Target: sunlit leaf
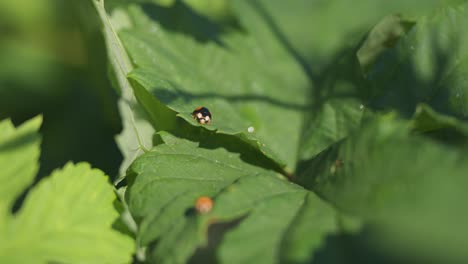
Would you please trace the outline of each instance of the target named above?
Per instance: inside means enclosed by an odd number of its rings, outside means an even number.
[[[0,122],[0,166],[2,169],[0,175],[0,219],[4,219],[9,214],[8,210],[11,210],[15,200],[33,180],[39,168],[38,160],[40,151],[39,146],[41,141],[41,137],[37,132],[42,122],[42,117],[37,117],[26,122],[17,128],[14,127],[10,120],[5,120]]]
[[[74,165],[69,163],[61,170],[57,170],[48,178],[41,180],[39,184],[30,191],[22,207],[13,217],[1,231],[0,240],[0,262],[5,263],[48,263],[52,262],[121,263],[129,262],[133,251],[133,243],[131,238],[112,229],[112,225],[119,215],[114,206],[116,196],[110,183],[101,171],[93,169],[85,163]]]
[[[323,202],[315,195],[292,183],[276,173],[244,162],[242,155],[230,152],[223,148],[205,148],[194,142],[179,139],[165,133],[160,133],[165,143],[156,147],[136,160],[130,170],[130,185],[127,195],[128,204],[140,227],[137,238],[143,246],[148,245],[148,257],[150,261],[162,263],[184,263],[195,253],[197,248],[205,246],[211,237],[207,233],[212,225],[225,224],[240,220],[240,224],[227,231],[224,242],[216,253],[222,262],[260,262],[270,263],[278,261],[278,254],[286,261],[305,261],[313,258],[313,252],[321,246],[325,235],[337,232],[336,216],[334,210]],[[206,215],[198,215],[193,208],[196,199],[201,196],[211,196],[214,201],[214,209]],[[306,231],[308,235],[302,238],[301,233]]]

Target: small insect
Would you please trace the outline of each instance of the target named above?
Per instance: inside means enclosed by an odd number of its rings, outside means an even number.
[[[196,120],[201,124],[208,124],[211,122],[212,118],[212,116],[209,110],[205,107],[199,106],[201,107],[197,107],[192,113],[192,117]]]
[[[209,197],[205,196],[201,196],[196,200],[195,207],[196,211],[200,214],[205,214],[211,211],[211,210],[213,206],[213,200]]]

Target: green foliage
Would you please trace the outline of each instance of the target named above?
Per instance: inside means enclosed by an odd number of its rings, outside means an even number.
[[[137,237],[141,246],[150,245],[148,253],[150,262],[169,263],[182,263],[187,261],[197,248],[208,243],[206,235],[209,230],[209,226],[215,223],[219,225],[245,218],[235,230],[226,232],[224,243],[219,247],[219,255],[215,258],[222,262],[244,263],[248,262],[271,263],[279,256],[285,261],[303,261],[311,257],[311,249],[321,247],[324,235],[337,232],[338,228],[334,210],[323,202],[315,195],[288,181],[275,172],[246,163],[238,153],[233,153],[223,148],[210,149],[201,147],[195,142],[180,139],[161,131],[163,144],[157,146],[151,151],[143,155],[134,162],[129,172],[131,176],[127,197],[130,210],[140,226]],[[196,198],[203,195],[215,197],[215,207],[209,214],[201,216],[196,213],[193,208]],[[311,231],[307,237],[300,236],[303,230]],[[151,245],[158,240],[156,249]],[[255,233],[256,239],[249,238]]]
[[[42,121],[42,117],[38,117],[29,121],[17,129],[13,125],[10,120],[0,121],[0,130],[1,134],[0,141],[0,165],[3,169],[0,175],[0,179],[2,183],[0,190],[1,195],[0,200],[0,217],[2,217],[2,222],[9,216],[8,211],[12,209],[13,202],[32,181],[38,170],[39,145],[41,140],[37,132]]]
[[[278,42],[266,23],[250,8],[248,3],[237,1],[234,5],[234,9],[241,19],[241,26],[248,27],[251,34],[245,34],[233,29],[227,29],[225,33],[218,26],[207,20],[197,19],[185,6],[175,7],[180,9],[179,25],[170,25],[189,31],[190,36],[179,35],[163,29],[169,21],[155,19],[163,14],[161,10],[147,6],[128,8],[134,26],[121,34],[123,42],[137,68],[129,76],[166,106],[179,116],[192,124],[197,125],[190,113],[199,105],[206,106],[213,114],[213,123],[205,129],[214,130],[219,134],[234,135],[246,141],[281,164],[285,161],[289,171],[293,170],[297,151],[302,112],[306,106],[304,101],[308,85],[307,79],[299,66]],[[172,131],[177,129],[161,120],[164,113],[158,109],[151,109],[152,104],[141,103],[152,118],[153,125],[159,130],[167,130]],[[135,93],[140,102],[147,100],[144,93]],[[287,137],[289,144],[285,144],[277,139]],[[254,127],[255,133],[248,133],[248,127]],[[266,64],[271,64],[275,67],[261,67]],[[202,43],[213,39],[215,43]],[[193,27],[194,22],[202,25]]]
[[[122,120],[122,132],[117,136],[116,140],[123,155],[124,159],[120,167],[119,176],[116,182],[122,180],[126,170],[134,159],[138,156],[146,149],[152,147],[152,135],[155,131],[148,122],[148,117],[143,111],[142,107],[137,103],[130,84],[127,79],[127,76],[133,68],[133,66],[130,61],[117,34],[116,30],[128,26],[127,17],[118,12],[112,17],[108,16],[104,7],[104,1],[92,1],[102,24],[104,39],[106,40],[106,44],[111,70],[110,77],[114,82],[114,88],[118,90],[121,96],[118,105],[119,110]]]
[[[311,1],[307,0],[100,0],[76,1],[67,6],[57,0],[41,0],[31,5],[9,0],[0,4],[0,44],[0,69],[0,119],[11,118],[0,122],[0,238],[0,263],[73,263],[467,263],[468,255],[463,247],[468,243],[465,225],[468,219],[463,201],[467,200],[468,102],[467,0],[354,0]],[[212,123],[201,125],[190,115],[197,106],[207,107],[212,113]],[[203,195],[213,199],[213,208],[205,213],[197,211],[196,200]],[[42,116],[23,122],[41,112]],[[62,167],[44,178],[55,167]]]
[[[375,25],[385,16],[393,14],[401,14],[408,18],[416,18],[422,15],[427,15],[437,9],[450,4],[456,4],[465,2],[465,0],[417,0],[413,1],[399,0],[388,1],[360,0],[351,1],[343,0],[321,1],[299,0],[291,1],[271,0],[256,1],[265,11],[279,31],[284,34],[284,39],[300,56],[310,67],[316,77],[320,77],[322,70],[337,58],[344,49],[355,46],[358,41]]]
[[[388,247],[395,252],[414,249],[422,251],[437,248],[426,256],[467,259],[463,245],[467,242],[464,224],[468,219],[468,214],[459,208],[459,201],[466,199],[467,173],[466,149],[456,149],[436,143],[421,136],[412,135],[410,123],[397,120],[391,115],[378,118],[363,127],[359,132],[320,155],[300,178],[302,184],[312,189],[344,211],[361,217],[376,225],[379,231],[376,235],[387,236],[378,243],[388,243]],[[337,165],[336,160],[340,161],[341,165]]]
[[[2,182],[2,197],[0,197],[0,262],[5,263],[26,263],[75,262],[100,263],[105,262],[113,263],[130,261],[133,244],[131,238],[112,229],[112,225],[118,218],[118,211],[113,207],[117,199],[112,187],[108,182],[108,178],[100,170],[92,169],[85,163],[76,164],[68,163],[63,169],[54,171],[51,176],[40,181],[38,185],[31,189],[18,212],[11,214],[15,200],[32,182],[37,170],[40,138],[37,131],[41,123],[41,118],[37,117],[16,129],[8,120],[0,122],[0,163],[3,169],[0,175]]]
[[[383,109],[389,108],[398,110],[405,115],[412,115],[418,103],[423,102],[428,104],[438,111],[443,113],[467,119],[468,115],[466,106],[468,101],[466,80],[463,76],[466,72],[466,60],[468,56],[468,51],[467,47],[468,37],[465,33],[465,26],[468,22],[466,4],[456,8],[447,8],[430,17],[426,17],[419,20],[415,27],[399,40],[394,47],[385,52],[374,64],[367,74],[367,79],[371,82],[372,107]]]
[[[180,263],[189,261],[246,262],[304,262],[321,259],[315,255],[320,247],[333,248],[333,244],[324,243],[326,236],[350,236],[359,241],[359,235],[353,232],[342,214],[350,214],[372,227],[371,235],[365,239],[379,255],[421,260],[423,250],[432,249],[436,259],[460,260],[466,257],[457,243],[464,244],[464,234],[458,232],[465,218],[456,216],[457,201],[464,198],[462,187],[467,185],[462,176],[466,171],[463,160],[467,131],[463,120],[463,103],[454,103],[454,97],[433,95],[440,103],[432,103],[429,96],[413,96],[432,86],[443,92],[465,89],[463,74],[463,45],[437,50],[439,42],[451,44],[447,39],[463,40],[464,6],[448,8],[427,17],[418,18],[418,14],[429,14],[442,2],[432,1],[421,10],[419,4],[398,1],[385,4],[361,0],[352,4],[372,9],[374,4],[379,6],[380,13],[371,12],[348,21],[347,5],[342,0],[323,5],[298,1],[286,7],[279,1],[237,1],[230,4],[237,22],[227,24],[216,23],[194,11],[183,1],[164,7],[143,2],[125,3],[112,1],[104,16],[102,5],[99,12],[104,19],[104,32],[113,32],[107,43],[121,43],[114,52],[132,62],[122,89],[134,92],[138,109],[131,109],[134,116],[143,110],[146,114],[144,118],[158,133],[154,136],[146,135],[153,148],[135,160],[128,171],[126,198],[130,212],[138,224],[137,243],[146,250],[146,260],[151,262]],[[213,115],[213,124],[202,126],[192,119],[191,111],[201,105],[208,107]],[[213,197],[216,206],[209,214],[201,215],[194,211],[195,199],[203,195]],[[308,14],[312,31],[319,30],[324,33],[306,34],[297,23],[304,23],[305,16],[296,16],[300,10]],[[395,15],[388,16],[378,23],[378,19],[397,10],[405,10],[414,20]],[[415,58],[407,51],[414,45],[422,47]],[[431,56],[449,60],[446,71],[444,61],[426,59]],[[342,23],[331,23],[328,18],[343,19]],[[427,164],[441,163],[436,170]],[[255,133],[246,132],[248,127],[254,127]],[[133,122],[134,130],[138,132],[140,126]],[[323,30],[324,25],[330,26],[334,30]],[[395,112],[386,116],[381,110]],[[400,120],[396,113],[410,120]],[[442,177],[447,172],[454,178]],[[421,74],[422,68],[432,70]]]

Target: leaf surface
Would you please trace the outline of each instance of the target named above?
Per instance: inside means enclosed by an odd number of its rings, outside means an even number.
[[[427,138],[411,134],[411,122],[397,120],[391,116],[380,117],[364,126],[360,131],[348,139],[335,145],[327,151],[319,155],[310,165],[308,173],[301,175],[299,181],[333,203],[342,211],[361,217],[371,223],[375,224],[378,229],[375,242],[394,253],[411,252],[421,254],[432,252],[431,256],[438,258],[442,256],[447,259],[467,259],[463,246],[466,235],[463,226],[468,216],[465,210],[460,211],[466,198],[465,187],[467,183],[466,173],[468,170],[466,158],[466,149],[458,149],[437,143]]]
[[[465,26],[468,22],[467,15],[467,3],[456,7],[443,9],[432,16],[424,17],[418,20],[415,27],[399,40],[394,48],[387,51],[378,59],[369,72],[367,78],[371,85],[371,107],[378,109],[396,109],[406,116],[411,116],[419,103],[426,103],[439,112],[466,119],[468,115],[467,108],[467,90],[466,73],[468,53],[468,35],[465,31]]]
[[[306,95],[309,84],[307,77],[297,63],[277,40],[267,25],[250,5],[248,1],[236,1],[233,6],[244,32],[236,28],[222,28],[200,16],[193,13],[187,6],[180,4],[169,10],[149,5],[134,5],[129,8],[130,15],[133,19],[134,27],[121,33],[122,40],[136,68],[129,76],[147,91],[135,92],[139,101],[149,101],[146,97],[152,96],[190,124],[199,126],[191,116],[192,111],[199,106],[205,106],[211,111],[213,118],[212,124],[203,128],[222,134],[232,135],[250,144],[279,163],[287,165],[290,171],[294,168],[295,164],[303,111],[307,104]],[[165,130],[174,130],[173,125],[164,122],[164,112],[153,110],[154,102],[148,105],[143,102],[145,109],[153,116],[152,122],[155,127]],[[170,25],[168,18],[170,14],[179,17],[178,24]],[[288,138],[288,144],[284,144],[283,138]],[[249,133],[249,126],[255,131]]]
[[[61,170],[57,170],[49,177],[40,181],[38,185],[32,188],[19,211],[12,215],[10,211],[15,201],[26,188],[32,183],[38,167],[40,137],[37,131],[43,118],[39,116],[28,121],[16,128],[7,120],[0,122],[0,164],[3,168],[0,174],[0,179],[2,183],[0,191],[0,263],[25,263],[74,262],[100,263],[105,262],[119,263],[129,261],[133,250],[133,243],[130,238],[112,229],[112,225],[119,215],[114,206],[116,199],[112,186],[108,181],[108,177],[98,170],[91,169],[89,165],[82,163],[75,165],[69,163]]]
[[[399,14],[409,18],[416,18],[420,16],[429,14],[440,7],[459,4],[465,0],[434,0],[416,1],[396,0],[392,1],[378,0],[357,0],[352,2],[345,0],[335,0],[326,2],[320,1],[298,0],[293,1],[271,0],[258,0],[259,8],[262,8],[289,45],[304,61],[310,68],[314,76],[319,76],[325,68],[342,55],[342,51],[356,44],[364,35],[368,31],[384,17],[393,14]]]
[[[130,170],[130,185],[126,194],[129,207],[140,226],[137,238],[142,246],[148,245],[147,254],[149,261],[165,263],[184,263],[195,253],[197,248],[206,246],[212,238],[210,227],[240,221],[239,225],[229,229],[219,249],[215,249],[215,258],[222,262],[251,261],[259,260],[269,263],[285,259],[292,261],[311,259],[315,249],[319,248],[326,234],[337,232],[337,228],[334,210],[313,194],[290,182],[277,173],[246,163],[242,155],[230,152],[223,148],[205,148],[197,143],[177,138],[165,132],[160,132],[164,144],[159,145],[136,160]],[[196,199],[201,196],[213,197],[214,209],[206,215],[197,214],[193,208]],[[306,237],[301,237],[298,232],[306,230],[311,233]],[[247,243],[245,239],[253,236],[257,239]]]
[[[118,106],[122,121],[123,128],[121,133],[116,137],[116,141],[124,157],[116,183],[120,181],[124,178],[126,170],[136,157],[142,154],[144,150],[153,146],[152,141],[152,137],[154,133],[154,129],[148,121],[148,117],[136,100],[131,85],[127,79],[127,75],[134,68],[117,34],[117,30],[131,26],[128,17],[125,12],[121,10],[118,1],[109,1],[112,12],[109,14],[104,5],[105,1],[96,0],[91,0],[101,21],[102,33],[106,42],[107,54],[111,71],[109,71],[110,78],[113,82],[114,88],[119,92],[121,97],[118,102]]]
[[[371,30],[364,42],[342,51],[344,55],[339,55],[334,62],[327,67],[315,84],[312,96],[312,107],[307,116],[302,135],[299,158],[300,162],[297,173],[301,174],[315,156],[346,137],[358,129],[365,118],[384,111],[397,110],[408,119],[414,115],[418,105],[425,103],[443,114],[466,119],[466,73],[466,33],[464,32],[466,3],[456,7],[446,7],[429,16],[410,21],[395,15],[387,16]],[[396,9],[398,4],[389,9]]]
[[[40,152],[39,149],[41,138],[37,131],[42,122],[42,117],[36,117],[15,128],[10,120],[4,120],[0,122],[0,166],[2,169],[2,173],[0,173],[0,180],[2,183],[0,186],[0,218],[8,217],[14,201],[33,180],[39,168],[38,160]]]
[[[112,229],[112,225],[118,217],[118,213],[114,206],[116,196],[108,179],[100,170],[92,169],[85,162],[76,165],[69,163],[63,169],[54,171],[51,176],[42,180],[31,190],[19,212],[15,214],[2,232],[0,240],[0,261],[6,263],[47,263],[51,262],[122,263],[129,262],[133,251],[133,243],[131,238]]]

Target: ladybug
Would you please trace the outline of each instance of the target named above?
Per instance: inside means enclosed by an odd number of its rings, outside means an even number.
[[[205,214],[211,211],[211,210],[213,206],[213,200],[209,197],[205,196],[201,196],[196,200],[195,207],[196,211],[200,214]]]
[[[201,124],[210,124],[211,120],[212,120],[212,116],[209,110],[205,107],[199,106],[201,107],[197,107],[192,113],[192,117],[196,120]]]

